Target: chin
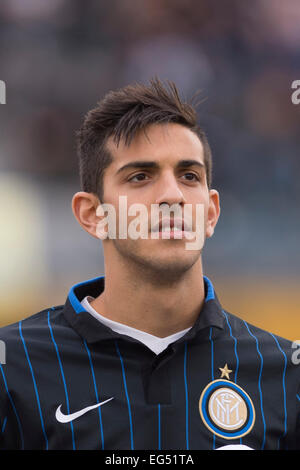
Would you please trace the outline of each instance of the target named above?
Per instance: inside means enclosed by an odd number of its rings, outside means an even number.
[[[175,261],[171,262],[150,263],[146,268],[144,264],[144,272],[148,274],[148,278],[152,280],[162,286],[171,285],[181,280],[186,277],[193,267],[195,263],[181,263]]]
[[[186,250],[185,245],[183,244],[175,246],[158,246],[153,244],[151,247],[134,243],[119,243],[115,241],[114,246],[123,259],[144,272],[152,273],[156,276],[166,276],[173,277],[174,275],[178,277],[193,267],[201,257],[201,251],[190,250]]]
[[[149,257],[149,252],[144,255],[140,254],[138,257],[135,253],[134,262],[141,267],[144,272],[149,272],[158,279],[168,279],[166,280],[178,279],[189,271],[197,262],[200,258],[199,252],[179,254],[178,252],[172,250],[172,253],[152,253]]]

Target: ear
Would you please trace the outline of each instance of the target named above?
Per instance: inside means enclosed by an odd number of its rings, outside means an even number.
[[[73,195],[72,201],[72,210],[74,215],[76,219],[83,229],[95,238],[99,239],[96,231],[98,221],[99,223],[99,218],[96,214],[97,208],[100,204],[99,199],[95,194],[86,192],[78,192]]]
[[[209,238],[213,235],[214,231],[214,229],[218,221],[220,213],[219,196],[219,195],[218,191],[214,190],[209,190],[209,204],[207,217],[206,228],[206,237]]]

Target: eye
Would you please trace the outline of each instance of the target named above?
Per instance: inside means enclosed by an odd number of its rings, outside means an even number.
[[[200,179],[198,175],[194,173],[190,172],[188,172],[184,174],[183,177],[189,181],[200,181]]]
[[[136,182],[141,182],[145,180],[147,180],[145,179],[149,177],[144,173],[138,173],[138,174],[132,176],[127,180],[131,182],[131,181]]]

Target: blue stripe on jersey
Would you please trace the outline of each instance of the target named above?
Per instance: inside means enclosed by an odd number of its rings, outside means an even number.
[[[8,388],[6,380],[2,366],[1,362],[0,364],[0,368],[2,375],[6,391],[8,397],[13,409],[15,415],[17,420],[18,427],[20,432],[21,442],[21,448],[23,451],[24,447],[24,439],[23,432],[20,420],[16,409],[10,393]]]
[[[207,289],[207,293],[205,298],[205,302],[215,299],[214,287],[213,286],[212,282],[205,276],[203,276],[204,279],[206,283]]]
[[[1,432],[3,435],[3,431],[4,432],[7,420],[7,417],[5,417],[2,425]]]
[[[86,341],[84,339],[84,344],[88,354],[90,365],[92,373],[93,380],[95,393],[97,403],[99,403],[98,393],[97,388],[95,377],[94,370],[92,362],[91,354],[87,345]],[[104,450],[104,438],[102,422],[101,406],[99,407],[98,408],[99,419],[100,425],[100,429],[102,446],[102,450]]]
[[[132,450],[134,450],[133,431],[132,422],[131,409],[130,402],[127,389],[126,379],[125,370],[124,366],[123,359],[118,346],[117,341],[115,341],[115,345],[120,359],[122,371],[123,379],[128,408],[129,417],[130,429],[131,451]]]
[[[50,321],[50,311],[48,311],[48,324],[51,336],[56,352],[60,368],[60,370],[64,386],[67,408],[67,413],[70,414],[68,394],[65,379],[62,364],[60,357],[60,356],[57,345],[54,338],[52,327]],[[72,442],[73,450],[75,450],[75,443],[74,434],[73,423],[71,420],[70,424],[72,436]]]
[[[234,382],[237,383],[237,377],[239,366],[239,358],[237,352],[237,340],[235,336],[233,336],[232,331],[232,330],[228,317],[227,313],[223,310],[222,311],[226,319],[227,324],[229,329],[230,335],[234,341],[234,348],[236,360],[236,367],[234,379]],[[242,436],[240,439],[240,444],[242,444]]]
[[[68,296],[71,303],[74,309],[77,314],[82,312],[85,311],[83,307],[75,294],[74,290],[79,287],[83,285],[87,285],[88,284],[104,278],[104,276],[102,276],[82,282],[75,285],[70,289]]]
[[[29,356],[25,342],[22,332],[22,321],[20,321],[19,324],[19,330],[20,336],[22,341],[26,356],[30,369],[34,387],[35,392],[38,406],[42,429],[46,443],[46,450],[48,450],[48,440],[45,429],[44,424],[40,402],[37,386],[35,378],[34,373]]]
[[[212,382],[214,379],[214,352],[213,348],[212,331],[212,327],[210,327],[210,333],[209,337],[211,344],[211,374]]]
[[[286,355],[280,346],[278,341],[276,337],[271,333],[270,332],[271,335],[274,339],[277,345],[279,350],[280,350],[284,357],[284,367],[282,383],[283,384],[284,404],[284,433],[279,437],[278,442],[278,450],[280,447],[280,439],[284,437],[286,435],[287,429],[287,417],[286,398],[285,378],[287,363],[287,359]]]
[[[210,332],[209,337],[211,344],[211,379],[213,382],[214,378],[214,351],[213,347],[212,332],[212,327],[210,327]],[[215,449],[215,442],[216,438],[215,434],[213,434],[213,449]]]
[[[300,398],[298,394],[296,394],[297,399],[300,401]]]
[[[237,352],[237,341],[236,337],[234,337],[232,333],[232,329],[228,319],[228,316],[225,311],[222,310],[222,311],[225,316],[230,333],[230,335],[234,341],[234,348],[236,360],[236,365],[235,376],[235,380],[234,378],[235,384],[237,381],[237,376],[239,365],[239,358]]]
[[[247,323],[245,320],[243,320],[250,335],[254,338],[256,342],[256,346],[258,354],[260,357],[260,369],[258,385],[260,397],[261,412],[262,416],[264,430],[263,441],[261,449],[262,450],[264,449],[265,441],[266,430],[266,426],[264,414],[263,409],[263,403],[261,385],[261,378],[263,366],[263,358],[260,352],[259,347],[258,341],[255,335],[251,332]]]
[[[158,406],[158,450],[161,450],[161,407],[159,403]]]
[[[188,395],[187,376],[186,368],[187,362],[187,343],[185,340],[184,359],[184,377],[185,391],[186,411],[186,450],[189,450],[189,432],[188,409],[189,408],[188,403]]]

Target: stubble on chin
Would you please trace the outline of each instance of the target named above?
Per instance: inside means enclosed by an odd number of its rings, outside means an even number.
[[[197,262],[201,256],[201,251],[187,252],[183,257],[178,250],[178,255],[164,256],[155,255],[151,250],[141,250],[135,241],[130,242],[123,240],[122,241],[115,239],[113,243],[116,251],[124,264],[124,261],[134,277],[137,276],[152,284],[164,286],[168,285],[172,285],[184,277]]]

